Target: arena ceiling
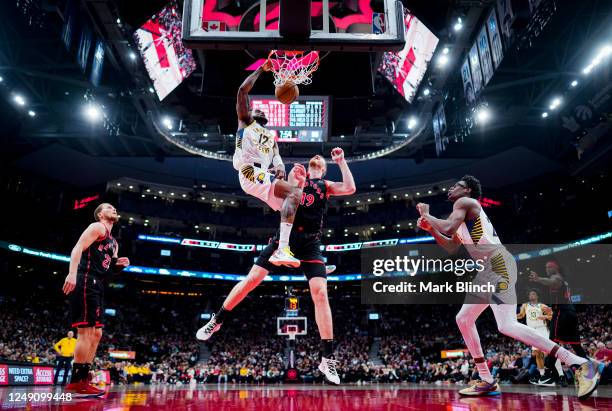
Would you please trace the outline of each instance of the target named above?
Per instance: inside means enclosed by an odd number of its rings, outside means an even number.
[[[133,30],[167,2],[163,1],[139,2],[112,0],[82,0],[82,11],[94,29],[106,42],[106,65],[101,86],[94,87],[61,42],[64,0],[2,1],[0,33],[0,115],[4,148],[2,162],[45,174],[80,185],[98,182],[108,174],[152,178],[184,184],[191,179],[216,181],[220,185],[236,185],[229,163],[196,157],[167,142],[155,128],[152,119],[166,113],[207,133],[199,143],[212,152],[232,154],[235,123],[235,91],[245,75],[244,67],[252,60],[242,52],[197,52],[198,70],[162,103],[149,91],[150,81],[140,61],[131,58]],[[544,0],[554,6],[552,17],[542,28],[518,40],[509,51],[483,94],[494,116],[488,125],[467,131],[463,125],[467,110],[458,68],[493,0],[407,1],[403,3],[451,49],[451,63],[442,70],[431,64],[421,88],[430,88],[432,93],[409,104],[379,75],[372,76],[368,55],[331,53],[323,63],[315,84],[303,93],[333,94],[331,138],[324,144],[281,145],[284,157],[304,158],[340,145],[350,157],[390,146],[410,134],[406,124],[411,115],[428,124],[408,145],[388,156],[354,165],[358,181],[390,181],[403,185],[417,179],[443,179],[479,164],[498,164],[500,180],[509,184],[507,171],[517,164],[525,164],[525,170],[511,173],[514,180],[558,170],[575,160],[576,135],[568,133],[561,116],[543,122],[542,116],[552,97],[566,89],[602,41],[611,38],[612,16],[610,1],[575,2],[567,0]],[[439,158],[434,150],[431,113],[435,103],[445,103],[449,142],[447,150]],[[96,98],[110,112],[107,124],[93,127],[81,114],[85,95]],[[600,80],[567,97],[563,106],[578,105],[604,86]],[[16,92],[27,96],[27,109],[36,112],[33,118],[13,101]],[[458,15],[464,17],[464,30],[453,34],[451,26]],[[270,94],[270,85],[261,81],[253,93]],[[78,164],[94,166],[87,176],[74,168]],[[599,126],[597,122],[581,132],[581,137]],[[597,152],[609,153],[610,143]],[[532,168],[526,160],[539,164]]]

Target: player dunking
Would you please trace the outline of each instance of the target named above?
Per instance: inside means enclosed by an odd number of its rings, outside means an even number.
[[[71,383],[66,386],[66,390],[78,396],[100,396],[105,392],[89,384],[89,371],[102,335],[104,283],[109,273],[117,273],[129,266],[129,259],[125,257],[118,258],[118,244],[111,234],[114,223],[118,221],[117,211],[113,206],[107,203],[103,203],[94,210],[94,217],[96,221],[88,226],[81,236],[71,252],[69,271],[63,286],[63,293],[70,294],[72,326],[77,328],[78,332],[72,369]]]
[[[325,376],[327,380],[337,385],[341,382],[336,369],[336,362],[333,358],[333,330],[332,317],[327,292],[327,275],[321,250],[322,223],[327,211],[328,200],[330,196],[341,196],[350,195],[355,192],[355,184],[342,149],[336,147],[332,152],[332,158],[339,166],[342,176],[342,182],[331,182],[324,179],[327,168],[325,160],[317,155],[309,160],[308,175],[304,188],[300,207],[298,208],[290,240],[296,256],[301,260],[300,269],[308,280],[311,294],[315,308],[315,318],[321,339],[322,351],[322,359],[318,368]],[[218,311],[205,326],[198,330],[196,337],[201,340],[207,340],[219,329],[230,313],[250,292],[262,282],[269,272],[277,269],[267,261],[273,253],[279,238],[278,233],[262,252],[246,277],[233,288]],[[294,168],[289,177],[290,182],[295,179]]]
[[[238,90],[236,109],[238,118],[238,131],[236,137],[236,146],[233,158],[233,166],[239,173],[239,182],[244,192],[258,198],[263,201],[276,211],[280,210],[281,215],[280,232],[278,247],[270,257],[269,261],[276,266],[284,265],[291,267],[299,267],[300,261],[293,256],[289,246],[289,240],[295,216],[302,194],[302,188],[306,173],[304,167],[300,165],[296,167],[294,186],[285,181],[285,167],[280,156],[274,134],[265,128],[267,121],[265,113],[260,110],[251,110],[248,95],[261,73],[271,69],[271,64],[268,60],[253,73],[247,77]],[[274,168],[274,174],[268,172],[271,164]]]
[[[516,263],[513,257],[502,244],[490,221],[477,199],[481,197],[481,184],[475,177],[466,175],[449,190],[448,197],[453,203],[453,211],[447,219],[440,219],[432,216],[429,212],[429,205],[420,202],[417,206],[420,216],[418,226],[432,234],[438,244],[450,252],[454,252],[463,244],[473,259],[485,260],[485,270],[477,274],[474,282],[485,282],[496,285],[496,291],[484,298],[480,295],[467,295],[465,302],[456,318],[459,328],[476,365],[481,380],[460,391],[460,395],[483,396],[500,394],[499,386],[492,376],[485,360],[476,325],[476,320],[487,307],[491,307],[500,332],[559,359],[563,363],[576,368],[576,380],[578,399],[585,399],[595,391],[600,380],[603,365],[596,361],[580,357],[541,335],[536,331],[517,321],[515,285],[517,276]]]
[[[518,320],[525,318],[527,326],[534,329],[543,336],[549,339],[549,330],[545,321],[550,321],[552,317],[552,310],[544,304],[538,302],[538,293],[534,290],[530,290],[528,294],[529,301],[521,305],[520,311],[517,315]],[[549,377],[545,377],[545,366],[544,361],[545,357],[545,353],[538,350],[537,347],[532,347],[535,355],[537,367],[540,374],[540,379],[531,379],[530,383],[537,385],[548,386],[555,386],[553,379]]]

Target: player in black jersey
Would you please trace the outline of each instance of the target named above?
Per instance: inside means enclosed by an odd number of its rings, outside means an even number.
[[[315,308],[315,317],[322,343],[322,358],[319,369],[331,383],[339,384],[340,380],[336,370],[336,362],[333,358],[333,330],[332,317],[327,294],[327,278],[325,265],[321,250],[321,241],[323,220],[326,215],[329,197],[351,195],[356,191],[354,180],[344,156],[343,150],[335,147],[331,153],[332,160],[338,164],[342,175],[342,182],[331,182],[324,179],[327,168],[324,158],[318,155],[311,158],[308,165],[308,175],[303,190],[302,198],[296,214],[290,238],[291,249],[300,261],[299,270],[306,276]],[[239,282],[230,292],[219,311],[213,315],[210,321],[196,333],[196,337],[204,341],[208,339],[216,332],[232,310],[256,287],[261,283],[270,271],[277,271],[277,267],[269,263],[268,259],[277,247],[278,233],[262,252],[245,279]],[[293,169],[289,176],[290,182],[293,178]]]
[[[545,266],[547,277],[541,277],[536,273],[532,271],[529,277],[530,281],[543,285],[549,289],[551,307],[553,311],[553,315],[550,328],[550,339],[558,343],[569,345],[579,357],[587,358],[587,354],[581,344],[581,339],[579,334],[577,314],[575,308],[570,299],[571,295],[570,288],[564,274],[559,265],[556,261],[548,261]],[[549,356],[546,360],[546,365],[549,372],[556,368],[558,372],[562,366]],[[559,374],[562,385],[564,382],[564,376],[562,370]]]
[[[100,396],[105,392],[89,384],[89,371],[102,335],[102,331],[104,284],[111,273],[117,273],[129,266],[129,259],[125,257],[118,258],[118,245],[111,232],[114,223],[118,221],[117,211],[113,206],[107,203],[102,203],[94,211],[95,222],[91,224],[82,234],[71,253],[69,271],[63,287],[63,292],[70,295],[72,327],[78,328],[78,334],[74,356],[71,383],[67,385],[66,390],[78,396]]]

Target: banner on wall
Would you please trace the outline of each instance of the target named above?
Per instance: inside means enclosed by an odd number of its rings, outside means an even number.
[[[497,4],[498,11],[499,15],[499,26],[507,45],[508,45],[511,39],[513,31],[511,27],[515,17],[512,6],[512,0],[499,0]]]
[[[468,105],[474,103],[475,99],[475,95],[474,90],[468,58],[466,57],[463,64],[461,68],[461,73],[464,91]]]
[[[487,22],[487,29],[490,41],[491,47],[491,53],[494,69],[498,68],[503,58],[503,49],[502,45],[500,32],[495,9],[493,9],[489,15]]]
[[[478,52],[477,44],[475,42],[468,55],[472,77],[472,81],[474,90],[474,96],[477,96],[483,87],[483,79]]]
[[[480,31],[477,38],[477,42],[480,60],[480,63],[483,75],[483,87],[486,86],[493,76],[494,69],[492,62],[491,55],[487,33],[486,24]]]

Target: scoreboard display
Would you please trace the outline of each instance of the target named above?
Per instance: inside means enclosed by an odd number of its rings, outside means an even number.
[[[326,140],[329,132],[329,96],[300,96],[296,101],[289,105],[282,104],[273,96],[252,96],[250,100],[253,109],[259,109],[266,113],[268,120],[266,128],[275,132],[279,142],[322,142]]]

